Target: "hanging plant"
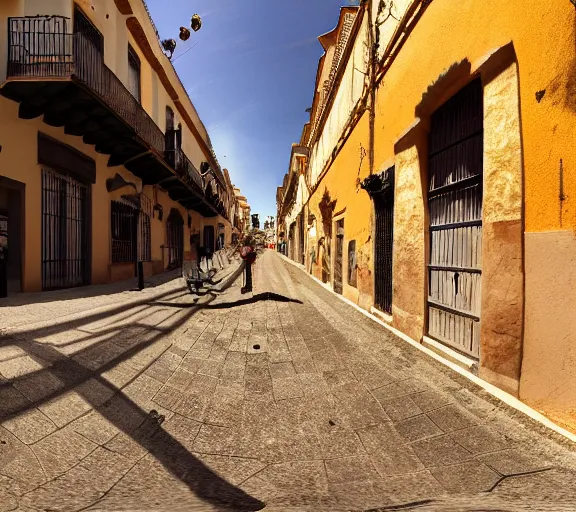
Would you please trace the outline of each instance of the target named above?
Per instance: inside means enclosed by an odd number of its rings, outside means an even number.
[[[186,41],[190,38],[191,32],[190,34],[190,30],[185,27],[180,27],[180,32],[179,36],[182,41]]]
[[[176,48],[177,42],[173,39],[166,39],[161,42],[162,46],[165,51],[170,53],[169,58],[171,59],[174,52]]]
[[[202,25],[202,21],[200,16],[198,14],[194,14],[191,19],[191,26],[192,30],[196,32],[199,31]]]

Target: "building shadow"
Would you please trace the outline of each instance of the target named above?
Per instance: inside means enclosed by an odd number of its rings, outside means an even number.
[[[262,301],[272,301],[279,302],[303,304],[303,302],[297,299],[293,299],[273,292],[263,292],[248,298],[242,299],[232,302],[213,304],[208,304],[197,306],[194,304],[187,304],[167,302],[163,302],[159,301],[152,303],[153,305],[186,309],[184,308],[198,307],[202,309],[227,309],[241,306],[256,303]]]
[[[220,509],[246,511],[255,511],[263,509],[265,504],[226,481],[195,457],[176,439],[163,429],[158,417],[151,411],[146,411],[127,396],[122,390],[146,371],[158,358],[153,359],[139,370],[123,386],[117,387],[102,376],[106,372],[112,370],[180,327],[202,308],[196,306],[184,312],[168,327],[159,326],[165,319],[154,325],[125,325],[124,330],[130,330],[123,340],[105,339],[77,352],[72,356],[65,355],[51,345],[32,339],[27,336],[46,335],[45,329],[33,329],[27,332],[19,332],[17,336],[5,336],[2,341],[18,347],[44,368],[3,382],[0,388],[0,421],[6,421],[72,391],[76,392],[97,412],[123,433],[127,435],[155,458],[173,476],[186,485],[194,495]],[[56,389],[42,389],[35,400],[26,398],[18,389],[32,389],[33,384],[44,381],[48,377],[61,383]],[[98,314],[72,322],[65,322],[53,327],[51,334],[62,332],[88,324],[103,316]],[[101,340],[102,336],[117,333],[123,327],[112,327],[82,336],[82,344],[92,338]],[[107,350],[116,342],[125,350],[110,359]],[[86,361],[108,360],[93,369],[79,362],[83,355]],[[110,316],[127,311],[128,307],[120,307],[113,311],[108,311],[104,316]],[[9,404],[2,400],[3,392],[8,392],[12,399]],[[141,329],[141,336],[134,341],[133,328]],[[97,506],[99,499],[89,506]],[[71,492],[78,492],[82,489],[71,489]],[[14,401],[15,396],[21,397]]]
[[[39,303],[38,304],[71,300],[116,294],[128,291],[139,292],[137,285],[136,278],[132,278],[120,282],[86,286],[62,290],[37,292],[31,293],[19,293],[0,299],[0,310],[4,307],[15,307]],[[145,279],[145,289],[153,289],[182,277],[180,269],[167,272]]]

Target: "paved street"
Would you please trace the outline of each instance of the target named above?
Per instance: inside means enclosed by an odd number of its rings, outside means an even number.
[[[241,277],[224,291],[194,302],[178,279],[134,302],[109,295],[110,308],[52,320],[52,325],[13,322],[0,341],[0,511],[165,510],[370,510],[412,503],[424,510],[574,510],[576,506],[576,461],[574,447],[424,355],[344,303],[274,252],[266,251],[254,266],[254,294],[240,295]],[[84,298],[102,308],[107,299],[101,296]]]

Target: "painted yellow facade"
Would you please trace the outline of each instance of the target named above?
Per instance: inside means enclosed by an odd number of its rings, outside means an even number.
[[[238,203],[227,170],[225,176],[218,164],[205,128],[169,60],[163,52],[143,0],[7,0],[0,3],[0,86],[8,97],[0,97],[0,210],[7,209],[9,204],[22,206],[17,216],[12,206],[9,221],[9,254],[22,256],[12,273],[20,273],[18,289],[27,293],[42,290],[43,228],[43,199],[42,170],[48,166],[39,164],[38,138],[40,133],[94,161],[95,180],[88,184],[87,242],[89,274],[85,284],[100,284],[134,277],[135,263],[114,263],[112,253],[111,201],[125,201],[126,195],[141,194],[150,202],[150,260],[143,263],[146,276],[164,271],[169,266],[167,220],[173,210],[178,211],[183,223],[182,240],[178,241],[185,259],[191,257],[191,235],[199,235],[198,244],[204,244],[204,226],[213,226],[216,238],[222,233],[225,245],[232,243],[233,225],[229,216]],[[23,94],[19,104],[17,95],[29,84],[51,84],[72,87],[74,76],[43,77],[36,67],[23,78],[10,76],[9,60],[19,57],[16,49],[9,55],[8,18],[35,19],[36,15],[68,17],[66,32],[72,34],[77,7],[101,35],[103,42],[103,66],[98,73],[111,73],[128,89],[130,85],[128,52],[131,47],[139,61],[139,104],[135,106],[137,116],[153,134],[138,132],[130,138],[141,137],[142,151],[123,165],[113,161],[107,146],[100,147],[87,136],[69,134],[69,117],[51,127],[41,113],[29,115],[30,98]],[[189,163],[186,171],[170,168],[169,158],[152,146],[146,147],[146,141],[160,133],[162,146],[167,128],[167,108],[173,113],[174,128],[181,128],[180,137],[182,153]],[[98,90],[91,90],[89,83],[86,92],[97,107],[106,111],[111,123],[124,122],[112,104],[97,99]],[[143,156],[155,159],[152,171],[132,165]],[[37,102],[57,111],[65,111],[66,104],[46,103],[47,99],[39,97]],[[110,192],[107,182],[120,177],[128,184]],[[173,184],[178,177],[181,188],[174,191],[163,184]],[[199,176],[200,167],[210,170],[205,179]],[[195,189],[193,183],[204,183],[205,191]],[[124,124],[122,129],[128,134],[134,127]],[[83,85],[77,85],[71,92],[84,90]],[[25,50],[32,55],[36,48],[31,46]],[[100,79],[96,86],[108,83]],[[198,173],[192,181],[189,173]],[[76,63],[78,73],[82,64]],[[18,235],[14,232],[19,223]]]
[[[479,78],[482,90],[482,238],[479,256],[482,285],[478,292],[479,346],[468,367],[480,377],[540,408],[570,408],[576,403],[576,314],[575,280],[576,228],[576,152],[573,145],[576,138],[576,9],[570,0],[548,3],[462,1],[457,7],[448,0],[389,2],[363,1],[348,28],[342,14],[330,38],[320,37],[325,53],[320,62],[310,124],[315,134],[300,141],[311,153],[306,163],[304,201],[300,206],[296,172],[291,168],[278,192],[278,230],[288,235],[300,212],[305,217],[306,241],[290,257],[304,250],[306,270],[335,286],[337,240],[336,223],[343,220],[342,295],[368,310],[375,311],[375,209],[371,197],[360,187],[366,177],[394,168],[392,280],[392,306],[389,314],[377,312],[388,323],[419,342],[430,343],[428,310],[430,249],[429,172],[429,143],[432,115],[469,84]],[[373,47],[375,67],[368,70],[362,97],[351,102],[339,100],[338,92],[350,86],[345,69],[359,54],[359,43]],[[356,286],[348,284],[349,259],[348,246],[355,241]],[[330,230],[330,251],[317,243],[327,234]],[[343,129],[336,130],[332,118],[347,119]],[[333,69],[332,82],[325,83],[327,69]],[[334,55],[343,55],[341,62],[334,66]]]

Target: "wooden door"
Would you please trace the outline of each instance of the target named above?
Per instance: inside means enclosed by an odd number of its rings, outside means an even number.
[[[429,185],[428,191],[430,243],[428,314],[428,332],[430,336],[468,355],[479,358],[480,334],[480,323],[482,232],[483,123],[482,83],[477,79],[468,85],[453,97],[432,116],[429,144]]]
[[[343,290],[343,281],[342,277],[343,263],[344,232],[344,221],[343,219],[336,222],[336,230],[334,271],[334,292],[341,294]]]

